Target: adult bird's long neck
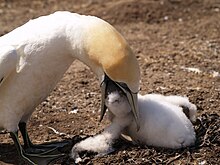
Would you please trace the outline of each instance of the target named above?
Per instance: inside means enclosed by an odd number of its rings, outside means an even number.
[[[106,22],[95,17],[88,17],[91,19],[84,30],[83,45],[83,52],[78,59],[83,62],[91,68],[98,77],[101,85],[102,93],[102,106],[104,103],[105,99],[106,91],[108,87],[107,83],[110,81],[114,82],[117,87],[124,92],[129,102],[138,126],[139,128],[138,119],[139,121],[137,102],[137,94],[139,89],[140,73],[138,62],[131,49],[124,38],[118,33],[116,29]],[[101,120],[105,112],[105,108],[103,105],[101,111]]]

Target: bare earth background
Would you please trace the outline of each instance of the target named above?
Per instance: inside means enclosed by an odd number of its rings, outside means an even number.
[[[220,0],[79,0],[41,0],[34,0],[30,1],[24,0],[0,0],[0,36],[4,34],[32,19],[42,15],[46,15],[58,10],[65,10],[98,16],[112,24],[121,32],[128,41],[136,55],[140,64],[142,76],[141,90],[140,93],[153,93],[184,95],[189,97],[191,101],[198,106],[198,120],[195,126],[197,137],[196,145],[189,148],[177,150],[171,150],[146,146],[135,146],[120,139],[115,145],[118,151],[103,157],[96,157],[90,153],[84,153],[84,162],[81,164],[198,164],[202,165],[207,164],[219,164],[220,160],[220,111],[220,36]],[[28,129],[32,140],[36,143],[41,143],[51,141],[56,141],[69,140],[75,143],[84,137],[92,136],[100,132],[108,123],[105,118],[102,123],[98,123],[100,104],[100,91],[98,82],[96,77],[86,66],[79,62],[75,61],[51,94],[43,103],[38,106],[31,119],[28,125]],[[0,133],[0,164],[18,164],[19,160],[14,146],[11,140],[8,133]],[[56,162],[55,164],[74,164],[69,158],[65,158]],[[58,134],[53,131],[51,127],[63,134]],[[67,154],[71,147],[64,148]]]

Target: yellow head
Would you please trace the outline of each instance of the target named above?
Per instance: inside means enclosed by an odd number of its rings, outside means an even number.
[[[86,51],[88,55],[89,60],[93,62],[97,67],[101,67],[106,75],[114,81],[118,82],[122,82],[126,84],[132,92],[136,93],[139,89],[140,73],[138,62],[131,49],[123,37],[109,24],[103,21],[99,21],[98,23],[90,27],[87,33],[85,44],[86,46]]]
[[[102,120],[106,109],[105,105],[105,100],[106,92],[108,88],[108,82],[113,82],[118,89],[124,92],[130,104],[133,113],[137,123],[137,127],[139,130],[139,120],[137,100],[137,94],[139,89],[140,75],[140,71],[138,63],[136,58],[131,49],[125,40],[111,25],[104,21],[99,19],[93,23],[88,29],[86,33],[84,44],[87,57],[87,62],[92,69],[96,72],[102,82],[101,86],[102,92],[102,97],[101,120]]]

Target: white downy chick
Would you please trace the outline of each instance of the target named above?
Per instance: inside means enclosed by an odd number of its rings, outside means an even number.
[[[195,140],[195,134],[193,126],[190,120],[194,121],[196,117],[196,106],[190,102],[187,97],[175,96],[165,96],[157,94],[149,94],[142,96],[138,94],[138,102],[140,117],[140,129],[137,133],[136,124],[130,108],[127,98],[115,91],[109,94],[106,99],[105,103],[108,109],[108,117],[111,123],[102,133],[97,135],[93,137],[88,138],[78,143],[73,147],[72,151],[71,156],[77,163],[81,161],[78,153],[85,150],[90,151],[96,152],[100,154],[106,154],[113,151],[112,144],[121,134],[125,137],[130,139],[136,143],[149,145],[158,147],[162,147],[176,149],[189,146],[194,144]],[[182,107],[189,110],[189,120],[184,113]]]
[[[194,144],[195,140],[195,134],[193,126],[191,122],[183,112],[182,106],[189,109],[189,117],[193,122],[195,119],[196,109],[195,105],[189,102],[188,98],[179,96],[165,96],[157,94],[148,94],[143,96],[138,95],[138,101],[140,120],[140,129],[141,130],[137,131],[135,126],[134,119],[123,131],[123,133],[128,136],[130,136],[133,141],[138,143],[160,147],[172,148],[175,149],[188,146]],[[114,118],[121,118],[121,122],[126,119],[115,113],[115,109],[123,112],[127,110],[129,113],[129,104],[126,98],[122,99],[120,96],[120,103],[112,102],[109,101],[106,105],[110,111],[114,114]],[[114,97],[118,97],[116,93],[112,93],[108,98]]]

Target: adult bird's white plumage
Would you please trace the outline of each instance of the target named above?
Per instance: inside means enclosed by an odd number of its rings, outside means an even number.
[[[0,83],[2,83],[4,79],[6,79],[12,71],[15,71],[17,62],[17,59],[18,57],[16,52],[12,46],[4,46],[6,47],[1,47],[0,52],[0,56],[1,54],[0,59]]]
[[[15,143],[17,143],[20,154],[28,163],[33,163],[23,151],[19,149],[20,145],[16,135],[19,127],[24,139],[26,147],[30,147],[30,141],[27,135],[26,128],[26,124],[36,106],[44,100],[53,89],[57,83],[62,77],[65,72],[76,58],[90,67],[98,77],[102,88],[102,117],[105,111],[104,100],[107,88],[109,88],[108,82],[112,82],[116,84],[119,89],[123,89],[127,96],[133,113],[136,119],[138,119],[137,106],[137,94],[139,87],[140,73],[138,63],[132,51],[123,37],[108,23],[96,17],[90,16],[85,16],[68,12],[57,12],[47,16],[43,16],[30,21],[18,28],[0,38],[0,128],[5,129],[10,132]]]

